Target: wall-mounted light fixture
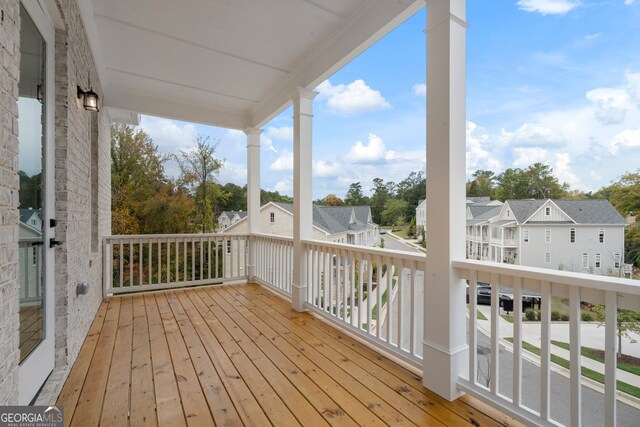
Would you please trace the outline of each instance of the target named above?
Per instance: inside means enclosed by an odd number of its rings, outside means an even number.
[[[82,100],[83,106],[85,110],[89,111],[98,112],[99,110],[98,104],[99,100],[97,93],[93,92],[91,87],[89,91],[83,91],[80,86],[77,86],[77,97]]]

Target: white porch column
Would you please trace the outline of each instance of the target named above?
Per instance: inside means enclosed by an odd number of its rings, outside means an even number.
[[[313,118],[312,111],[312,102],[317,93],[305,88],[299,87],[292,97],[294,111],[293,115],[294,127],[294,168],[293,172],[294,184],[294,228],[293,232],[294,248],[293,282],[292,287],[292,306],[297,311],[304,311],[307,291],[306,258],[301,241],[312,239],[312,122]]]
[[[462,260],[465,256],[465,145],[466,125],[465,54],[466,22],[465,0],[427,0],[427,142],[426,146],[427,200],[427,261],[425,270],[423,364],[423,385],[451,401],[461,395],[456,386],[457,377],[468,375],[468,347],[466,339],[465,283],[454,270],[451,264],[452,260]]]
[[[262,130],[258,128],[248,127],[244,131],[247,136],[247,213],[249,240],[248,269],[247,273],[249,282],[253,281],[256,274],[257,253],[256,248],[253,242],[252,234],[260,232],[260,137]]]

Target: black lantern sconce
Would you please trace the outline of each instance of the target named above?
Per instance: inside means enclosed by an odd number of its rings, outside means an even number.
[[[85,110],[94,112],[98,112],[99,110],[98,104],[99,100],[98,94],[92,91],[92,88],[89,89],[89,91],[83,91],[80,86],[77,86],[77,97],[82,100],[83,106]]]

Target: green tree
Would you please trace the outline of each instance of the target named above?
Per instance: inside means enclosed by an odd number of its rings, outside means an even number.
[[[375,178],[373,181],[374,185],[372,197],[370,199],[370,204],[374,223],[382,224],[382,213],[385,208],[386,202],[394,196],[395,183],[391,182],[386,183],[380,178]]]
[[[111,150],[112,208],[112,234],[133,234],[141,231],[140,220],[142,213],[142,205],[155,194],[165,182],[164,171],[164,164],[166,157],[159,153],[157,147],[146,133],[131,126],[122,124],[113,124],[111,131]]]
[[[633,263],[636,267],[640,267],[640,223],[636,222],[635,224],[629,225],[625,231],[624,242],[625,240],[625,261],[628,263]]]
[[[175,157],[181,170],[181,182],[195,199],[194,223],[202,233],[214,232],[217,223],[217,219],[221,211],[221,206],[225,203],[228,196],[217,182],[217,177],[224,164],[224,160],[215,158],[215,153],[220,141],[209,143],[209,136],[196,135],[196,149],[191,151],[183,151]]]
[[[385,204],[384,209],[381,215],[383,225],[403,225],[406,221],[405,213],[406,213],[408,204],[406,201],[399,199],[388,199]]]
[[[285,195],[281,195],[278,191],[268,191],[261,188],[261,206],[269,202],[293,203],[293,198]]]
[[[187,233],[195,231],[192,222],[195,207],[194,200],[187,192],[184,187],[178,187],[171,181],[160,186],[157,193],[140,205],[140,218],[139,222],[140,232],[144,234],[170,234]]]
[[[640,312],[636,312],[624,309],[618,309],[617,317],[618,353],[619,358],[622,354],[622,337],[630,339],[632,343],[636,343],[636,342],[632,334],[636,333],[640,333]],[[594,313],[597,320],[603,323],[605,320],[605,306],[596,304],[590,306],[590,310]]]
[[[624,174],[618,181],[613,183],[608,187],[598,192],[606,197],[619,212],[625,217],[630,214],[635,215],[638,221],[640,221],[640,168],[637,172]]]
[[[342,206],[345,204],[343,200],[338,197],[334,194],[329,194],[324,198],[323,203],[326,206]]]
[[[396,197],[407,202],[406,210],[404,214],[407,219],[415,217],[415,212],[420,200],[426,198],[426,180],[422,171],[415,171],[410,173],[408,177],[398,183],[396,189]]]
[[[351,184],[349,188],[344,199],[345,204],[349,206],[358,206],[365,205],[369,204],[369,197],[364,196],[361,183],[360,182],[356,182]]]
[[[222,189],[228,196],[225,203],[221,208],[221,211],[232,211],[246,210],[247,202],[247,190],[246,186],[241,187],[233,183],[228,183],[224,185],[223,184]]]
[[[560,184],[558,180],[553,174],[553,170],[550,166],[539,163],[535,163],[526,169],[514,168],[509,168],[496,177],[497,185],[495,192],[495,197],[503,201],[509,199],[519,199],[534,198],[538,199],[549,198],[560,198],[564,197],[569,188],[567,184]]]
[[[473,179],[467,182],[467,196],[472,197],[480,197],[487,196],[491,197],[493,192],[494,182],[495,178],[495,173],[491,171],[487,170],[478,170],[472,174]]]

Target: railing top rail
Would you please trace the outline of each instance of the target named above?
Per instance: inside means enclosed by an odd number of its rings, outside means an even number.
[[[452,267],[460,269],[473,270],[483,272],[535,280],[544,281],[607,291],[612,291],[629,294],[640,295],[640,281],[631,279],[557,270],[553,270],[535,267],[531,267],[509,264],[471,260],[457,260],[452,262]]]
[[[291,237],[272,234],[260,233],[252,233],[251,236],[256,237],[269,239],[285,241],[289,242],[293,242],[293,238]]]
[[[390,257],[399,258],[420,263],[422,262],[426,262],[426,254],[416,253],[387,249],[368,247],[355,245],[330,242],[313,240],[304,240],[301,242],[305,245],[311,245],[324,247],[339,250],[344,250],[349,251],[384,257]]]
[[[104,236],[104,240],[111,240],[144,239],[173,238],[196,238],[219,237],[248,237],[249,235],[245,233],[186,233],[182,234],[148,234],[126,235],[118,235]]]

